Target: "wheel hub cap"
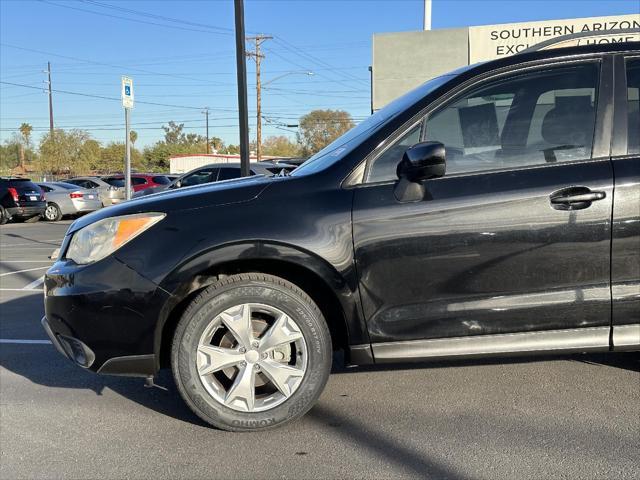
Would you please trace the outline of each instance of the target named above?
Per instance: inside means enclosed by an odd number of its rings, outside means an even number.
[[[236,411],[255,412],[268,410],[281,404],[294,393],[302,382],[307,368],[307,347],[301,331],[295,321],[281,310],[272,306],[252,303],[239,305],[229,308],[213,318],[200,337],[196,359],[196,364],[201,382],[210,395],[218,402]]]

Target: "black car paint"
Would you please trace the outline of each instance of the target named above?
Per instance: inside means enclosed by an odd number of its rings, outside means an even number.
[[[546,329],[579,324],[581,317],[588,325],[608,325],[611,321],[608,275],[614,279],[614,322],[633,321],[638,299],[625,297],[615,286],[638,282],[637,272],[626,264],[637,258],[638,222],[632,207],[619,204],[638,197],[638,158],[613,161],[605,159],[555,166],[530,179],[526,171],[505,172],[491,178],[452,176],[426,181],[433,201],[399,205],[393,198],[393,185],[353,185],[366,161],[381,143],[420,115],[431,105],[487,73],[508,70],[517,65],[539,65],[578,58],[596,58],[625,48],[619,44],[524,54],[465,69],[360,138],[356,144],[321,166],[304,166],[290,177],[257,177],[188,188],[127,202],[83,217],[71,226],[61,250],[63,257],[46,273],[46,316],[54,331],[82,339],[97,355],[91,370],[98,370],[108,358],[155,355],[155,368],[159,367],[165,323],[189,295],[207,282],[207,276],[235,268],[295,269],[306,273],[334,292],[343,318],[329,318],[330,323],[344,324],[348,344],[366,352],[357,358],[373,360],[366,347],[372,342]],[[81,267],[63,258],[72,233],[104,217],[159,210],[167,214],[164,220],[100,262]],[[562,296],[562,306],[543,303],[501,314],[471,273],[475,272],[510,295],[526,297],[529,289],[544,290],[548,284]],[[549,193],[576,181],[607,193],[606,200],[580,212],[558,212],[547,205]],[[473,323],[465,324],[464,316],[456,317],[442,308],[452,298],[430,300],[435,313],[424,321],[411,312],[410,297],[453,292],[456,302],[478,299]],[[570,291],[578,299],[583,279],[596,293],[594,300],[578,302],[579,310],[571,310]],[[522,261],[555,261],[532,277]],[[616,191],[613,223],[611,217],[614,175],[628,181]],[[480,203],[490,210],[482,225],[473,217]],[[529,218],[530,211],[544,204],[549,218]],[[519,199],[516,192],[524,186],[534,194],[528,203]],[[611,125],[601,126],[601,145],[610,133]],[[133,361],[129,373],[148,373],[146,364],[138,369]],[[607,261],[613,231],[613,272]],[[475,248],[485,256],[477,259],[468,256]],[[586,269],[579,265],[584,257],[593,259]],[[558,263],[578,271],[558,271]],[[494,236],[477,235],[480,226]]]
[[[43,192],[37,185],[28,179],[20,178],[2,178],[0,181],[0,203],[10,217],[15,218],[27,218],[42,215],[46,208],[46,202],[43,198]],[[8,189],[13,188],[17,191],[18,197],[17,203]],[[32,196],[37,196],[37,200],[31,200]]]

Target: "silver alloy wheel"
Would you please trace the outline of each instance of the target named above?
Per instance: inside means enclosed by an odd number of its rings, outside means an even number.
[[[50,204],[46,207],[45,214],[45,218],[50,221],[54,221],[57,219],[58,215],[58,210],[56,206]]]
[[[259,412],[268,410],[281,404],[294,393],[303,380],[307,366],[307,346],[301,331],[293,319],[277,308],[263,304],[249,303],[231,307],[216,316],[205,329],[199,340],[196,365],[202,384],[216,401],[236,411],[249,412]]]

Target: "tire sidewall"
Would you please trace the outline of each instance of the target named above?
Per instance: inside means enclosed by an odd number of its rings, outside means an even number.
[[[53,203],[49,203],[46,208],[45,212],[43,216],[46,221],[59,221],[62,217],[60,209],[57,204]],[[56,214],[54,218],[50,218],[47,216],[47,212],[49,208],[53,208],[55,210]]]
[[[2,225],[6,224],[9,220],[8,214],[4,207],[2,206],[0,206],[0,225]]]
[[[177,384],[184,399],[202,419],[220,428],[237,431],[262,429],[273,427],[302,415],[311,407],[324,388],[331,368],[332,354],[328,329],[320,312],[310,300],[283,285],[255,280],[244,281],[220,287],[215,285],[206,289],[186,311],[176,331],[172,352],[172,366]],[[305,375],[297,390],[281,404],[267,411],[251,413],[237,411],[223,405],[210,396],[201,381],[196,366],[197,345],[204,330],[217,315],[227,309],[242,303],[255,303],[269,305],[280,309],[294,320],[302,332],[307,348],[307,363]]]

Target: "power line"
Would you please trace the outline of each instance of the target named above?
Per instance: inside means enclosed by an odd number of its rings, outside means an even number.
[[[63,90],[51,89],[52,92],[86,97],[95,98],[106,100],[116,101],[120,102],[122,100],[120,98],[77,92]],[[155,102],[141,101],[137,100],[136,103],[150,105],[162,106],[178,108],[199,110],[203,107],[188,106],[168,104]],[[13,83],[11,82],[0,81],[0,84],[4,84],[16,86],[20,86],[26,88],[36,89],[40,90],[42,87],[35,87],[24,84]]]
[[[202,33],[207,33],[225,35],[229,35],[229,33],[223,32],[218,32],[210,30],[184,27],[176,25],[170,25],[122,16],[101,12],[93,10],[55,3],[47,0],[37,0],[43,3],[57,7],[80,11],[100,16],[114,18],[127,21],[169,28]]]
[[[92,4],[104,8],[120,11],[127,13],[133,13],[133,14],[180,24],[209,29],[216,30],[220,33],[227,35],[233,35],[234,30],[229,28],[215,26],[164,16],[117,6],[93,0],[80,0],[84,3]]]
[[[139,72],[143,74],[165,76],[202,82],[206,82],[206,80],[201,78],[196,78],[167,73],[158,72],[115,64],[106,63],[82,58],[58,54],[41,50],[23,47],[5,43],[0,43],[0,46],[46,55],[78,61],[91,64],[110,67],[111,68],[116,68],[120,70],[127,70]]]

